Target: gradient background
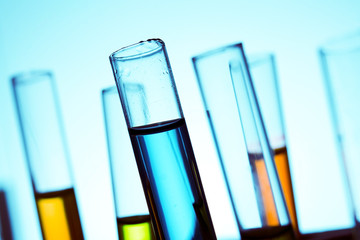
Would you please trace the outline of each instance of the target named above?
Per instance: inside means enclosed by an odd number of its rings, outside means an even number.
[[[317,48],[328,39],[360,28],[360,2],[347,0],[263,1],[207,1],[203,0],[165,1],[59,1],[12,1],[0,0],[0,186],[7,190],[10,201],[12,222],[16,239],[37,239],[41,236],[20,138],[9,79],[14,74],[29,70],[48,69],[53,71],[56,79],[71,156],[83,227],[87,239],[116,239],[116,229],[100,93],[101,89],[114,84],[108,56],[118,48],[149,38],[162,38],[166,43],[184,113],[186,118],[194,149],[216,229],[223,236],[236,236],[237,233],[225,195],[222,181],[214,181],[219,174],[217,160],[208,154],[209,136],[204,126],[206,121],[190,58],[195,55],[216,47],[242,41],[247,54],[267,52],[273,52],[276,56],[290,157],[291,172],[293,179],[300,229],[303,233],[351,226],[352,222],[350,218],[341,166],[336,157],[334,136],[331,128],[318,55]]]

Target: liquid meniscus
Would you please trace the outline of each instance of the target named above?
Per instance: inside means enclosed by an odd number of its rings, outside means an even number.
[[[77,205],[73,188],[63,190],[44,193],[35,193],[35,197],[39,216],[42,233],[44,239],[58,240],[79,239],[84,239]]]

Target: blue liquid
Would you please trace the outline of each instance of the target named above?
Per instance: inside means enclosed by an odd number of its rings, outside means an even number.
[[[184,118],[175,120],[139,127],[129,129],[130,136],[148,205],[153,221],[157,239],[216,239],[212,223],[203,191],[187,129]]]

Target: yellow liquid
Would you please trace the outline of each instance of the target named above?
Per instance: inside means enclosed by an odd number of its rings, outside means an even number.
[[[149,215],[142,215],[138,216],[134,216],[130,217],[118,218],[117,221],[119,235],[119,239],[122,240],[150,240],[155,239],[153,234],[152,229],[151,223]]]
[[[293,227],[296,232],[298,232],[297,218],[296,215],[293,191],[290,172],[288,158],[287,151],[286,147],[282,147],[274,150],[274,159],[277,171],[285,200],[290,217],[291,222]]]
[[[45,239],[53,240],[84,239],[83,235],[77,206],[74,191],[72,188],[54,192],[42,193],[35,193],[35,197],[40,220],[43,237]]]

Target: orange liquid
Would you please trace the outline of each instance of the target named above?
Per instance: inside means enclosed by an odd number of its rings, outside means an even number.
[[[43,237],[45,239],[58,240],[84,239],[83,235],[77,206],[74,191],[72,188],[54,192],[42,193],[35,193],[35,197],[42,231]]]
[[[293,191],[289,166],[287,151],[286,147],[282,147],[274,150],[274,159],[278,175],[287,207],[290,217],[291,222],[298,239],[303,240],[353,240],[354,229],[348,229],[338,230],[308,234],[302,234],[299,232],[296,213],[295,206]]]
[[[293,191],[290,172],[288,158],[287,151],[286,147],[282,147],[274,150],[274,159],[278,175],[282,189],[285,200],[290,217],[291,222],[293,227],[296,232],[298,231],[298,227],[294,200]]]
[[[266,226],[279,226],[279,220],[273,195],[270,182],[269,177],[266,166],[264,160],[261,155],[253,154],[249,154],[249,158],[253,173],[254,182],[257,187],[255,188],[257,197],[257,201],[258,205],[261,215],[262,222],[266,224]]]
[[[254,162],[257,173],[257,176],[260,189],[261,192],[263,208],[265,213],[266,222],[268,226],[278,226],[279,224],[279,220],[277,214],[275,202],[273,196],[269,179],[267,171],[264,160],[263,159],[259,159]]]

